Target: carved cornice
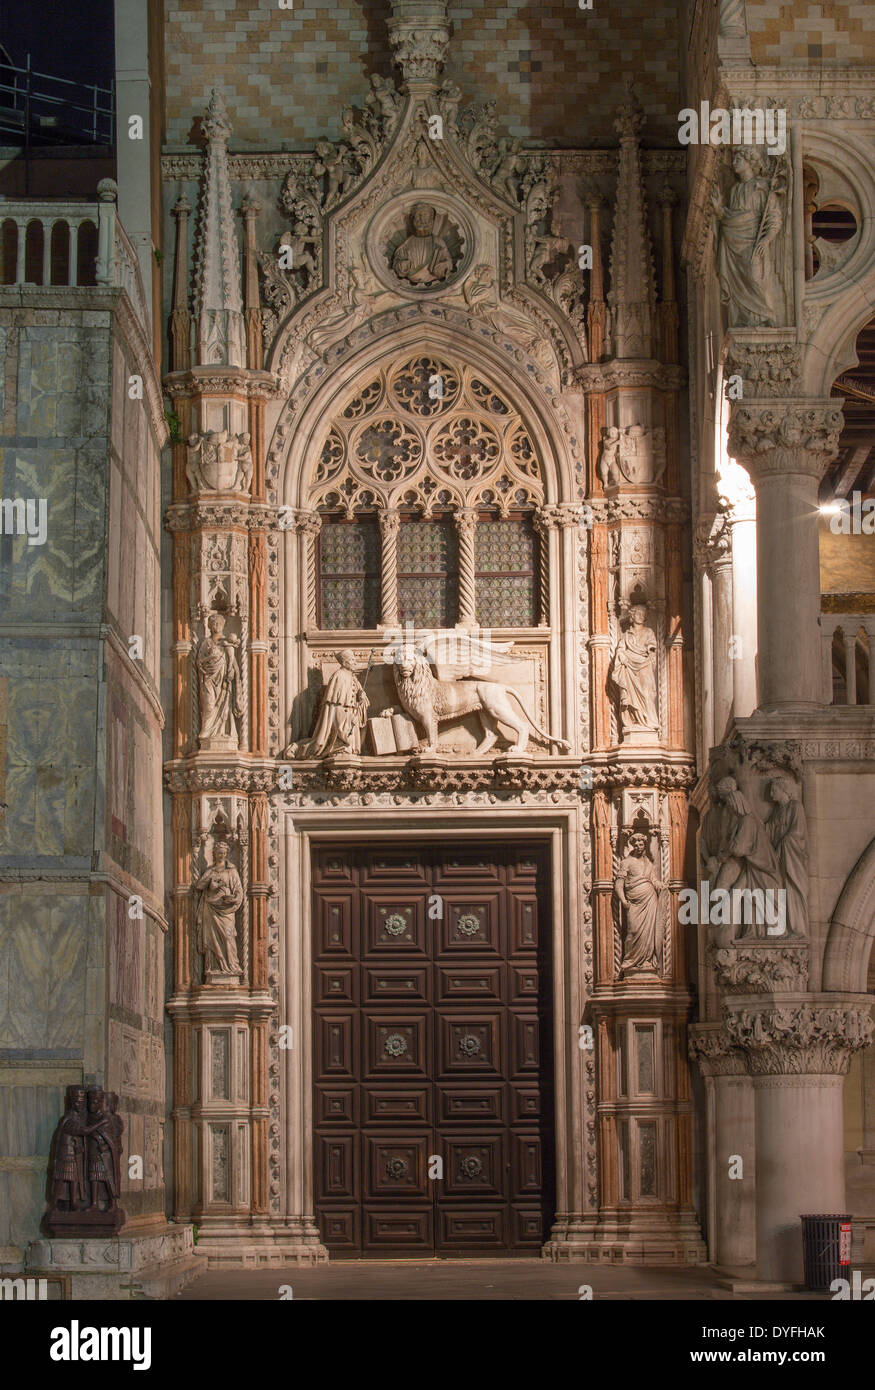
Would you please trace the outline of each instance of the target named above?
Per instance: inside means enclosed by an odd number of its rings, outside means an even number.
[[[170,532],[187,531],[199,528],[223,529],[242,528],[252,531],[271,531],[278,527],[278,509],[237,499],[207,501],[199,499],[171,504],[165,514],[165,526]]]
[[[306,168],[313,158],[310,153],[275,152],[266,151],[228,153],[229,175],[232,181],[243,183],[285,179],[290,172]],[[613,148],[604,150],[566,151],[539,151],[558,175],[585,176],[604,175],[615,176],[617,166],[617,150]],[[180,150],[166,152],[161,159],[161,174],[164,181],[174,183],[199,180],[203,169],[203,155],[196,151]],[[643,150],[642,158],[645,175],[663,173],[684,174],[686,167],[686,151]]]
[[[588,504],[596,522],[611,523],[624,520],[648,520],[677,525],[684,524],[690,517],[690,507],[686,499],[630,495],[626,494],[607,499],[603,498],[592,498]]]
[[[207,369],[194,369],[187,371],[168,374],[164,379],[164,391],[171,399],[190,398],[202,395],[239,396],[245,399],[277,399],[282,393],[281,384],[278,377],[272,373],[243,369],[230,369],[220,372],[211,372]]]
[[[819,479],[830,461],[836,457],[843,420],[843,413],[832,400],[772,400],[765,402],[733,403],[728,436],[728,453],[750,472],[756,481],[766,477],[788,473],[803,473]]]
[[[619,763],[613,761],[604,765],[592,764],[593,787],[598,790],[620,787],[635,787],[640,786],[668,791],[690,791],[697,780],[693,762],[629,762]]]
[[[625,361],[617,360],[582,365],[575,373],[575,381],[585,392],[602,392],[621,387],[649,388],[665,391],[681,391],[686,383],[687,375],[685,368],[675,365],[666,365],[650,359],[637,361]]]
[[[808,984],[809,950],[807,945],[786,946],[764,941],[756,944],[725,947],[708,946],[708,957],[715,971],[716,983],[721,990],[731,994],[773,993],[785,991],[797,993],[806,990]]]
[[[164,786],[170,793],[226,792],[247,793],[270,792],[276,789],[279,770],[271,763],[250,761],[244,761],[231,754],[226,762],[221,763],[189,760],[176,760],[166,763],[164,769]]]
[[[847,1073],[852,1054],[868,1045],[874,1033],[870,1007],[837,999],[834,1004],[804,1002],[775,1005],[751,1003],[750,1007],[724,1006],[724,1024],[730,1042],[747,1053],[749,1071],[753,1076],[816,1074],[842,1075]]]
[[[404,799],[426,791],[465,795],[481,791],[506,792],[511,797],[524,793],[580,793],[580,763],[576,760],[565,759],[548,764],[499,757],[477,763],[417,756],[410,758],[361,759],[356,762],[303,760],[277,765],[276,786],[285,767],[287,775],[290,767],[293,790],[310,794],[321,791],[363,794],[394,793]]]

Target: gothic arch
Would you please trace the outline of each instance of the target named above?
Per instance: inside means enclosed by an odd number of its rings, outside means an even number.
[[[824,959],[823,988],[824,992],[866,992],[868,963],[875,935],[875,838],[860,857],[845,883],[831,918]]]
[[[549,504],[578,500],[575,473],[575,454],[583,452],[582,439],[567,416],[560,420],[556,402],[552,407],[516,358],[470,332],[460,332],[436,321],[428,324],[426,338],[423,321],[418,318],[326,370],[299,415],[286,425],[284,411],[271,446],[271,455],[283,448],[285,457],[279,460],[276,503],[303,509],[309,505],[308,492],[314,451],[322,446],[330,420],[339,400],[354,392],[357,386],[364,388],[376,374],[415,354],[442,353],[465,365],[477,368],[514,406],[530,434],[542,472],[545,502]],[[281,432],[291,436],[286,444]]]
[[[806,346],[803,381],[804,395],[827,397],[836,377],[856,364],[855,341],[860,330],[875,314],[875,181],[868,142],[845,131],[840,139],[824,130],[807,130],[804,137],[804,159],[814,166],[828,169],[853,192],[858,228],[856,243],[847,260],[830,273],[808,281],[805,287],[805,304],[823,310]]]

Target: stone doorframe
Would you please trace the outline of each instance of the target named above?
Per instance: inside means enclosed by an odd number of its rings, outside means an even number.
[[[585,1121],[582,1053],[578,1048],[578,1028],[583,1010],[583,973],[581,939],[579,842],[583,827],[580,806],[543,807],[514,803],[495,807],[442,807],[348,808],[328,804],[279,809],[277,829],[280,847],[281,915],[286,927],[281,936],[279,1022],[292,1026],[293,1047],[278,1055],[286,1060],[281,1085],[285,1158],[283,1179],[285,1220],[289,1227],[315,1231],[312,1126],[312,963],[311,852],[314,847],[385,842],[397,847],[399,831],[412,843],[446,840],[449,829],[456,836],[463,832],[467,845],[479,841],[540,839],[550,845],[553,912],[552,955],[556,1197],[556,1225],[584,1212],[585,1186],[583,1167]]]

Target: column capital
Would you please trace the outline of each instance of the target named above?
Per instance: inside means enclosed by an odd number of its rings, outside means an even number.
[[[722,1024],[712,1023],[690,1026],[688,1048],[690,1059],[697,1063],[704,1076],[729,1075],[748,1075],[744,1053],[735,1046]]]
[[[732,562],[731,535],[726,514],[721,512],[703,518],[697,523],[694,544],[696,557],[703,566],[710,570],[720,565],[730,566]]]
[[[381,509],[378,514],[381,535],[385,537],[388,536],[396,535],[399,529],[401,518],[400,513],[397,509],[391,508],[386,509]]]
[[[848,1071],[852,1054],[868,1045],[873,1033],[871,1006],[861,1001],[821,996],[820,1000],[738,1000],[723,1006],[724,1025],[731,1044],[746,1054],[748,1069],[753,1076],[816,1074],[844,1075]]]
[[[838,451],[843,415],[834,398],[818,399],[768,399],[732,403],[728,437],[728,453],[749,471],[755,483],[759,484],[771,477],[789,474],[804,474],[819,480]]]
[[[295,513],[294,520],[295,530],[300,534],[310,537],[318,536],[322,525],[322,517],[319,512],[305,509],[298,509]]]
[[[473,530],[477,523],[479,518],[479,509],[475,507],[463,507],[455,510],[453,514],[453,519],[455,523],[460,530]]]

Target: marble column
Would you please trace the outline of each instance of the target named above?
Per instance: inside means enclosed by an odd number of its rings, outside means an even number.
[[[822,679],[819,646],[820,580],[818,522],[818,484],[830,460],[836,455],[843,416],[831,400],[766,400],[733,404],[727,451],[749,471],[756,490],[757,512],[757,599],[760,706],[813,706],[821,702]]]
[[[691,1029],[690,1055],[698,1064],[704,1078],[707,1098],[706,1119],[707,1130],[708,1210],[707,1230],[710,1261],[722,1269],[733,1271],[753,1268],[756,1258],[755,1102],[753,1084],[745,1063],[745,1055],[730,1044],[721,1024],[697,1025]]]
[[[723,1009],[728,1043],[745,1052],[754,1083],[756,1138],[756,1209],[757,1275],[762,1280],[798,1283],[803,1275],[801,1214],[838,1213],[845,1211],[845,1185],[842,1101],[844,1079],[853,1052],[866,1046],[873,1035],[869,996],[788,995],[733,998]]]

